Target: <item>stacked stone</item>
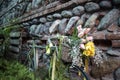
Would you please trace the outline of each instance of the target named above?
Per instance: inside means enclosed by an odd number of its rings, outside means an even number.
[[[120,60],[119,48],[120,46],[120,38],[119,34],[120,32],[119,28],[120,24],[120,10],[116,8],[117,9],[113,9],[114,6],[111,1],[105,0],[101,0],[103,1],[99,1],[99,3],[93,2],[86,2],[84,6],[78,5],[78,6],[71,9],[61,11],[61,12],[54,13],[47,15],[43,16],[45,17],[41,17],[36,21],[38,21],[38,25],[34,24],[30,24],[28,23],[34,23],[33,21],[27,22],[29,25],[30,27],[30,33],[40,34],[45,35],[49,35],[58,33],[66,35],[67,34],[72,34],[74,28],[79,25],[82,25],[82,27],[91,27],[92,29],[92,31],[90,33],[94,38],[96,45],[99,49],[103,51],[102,56],[104,53],[104,57],[102,57],[103,61],[103,63],[100,63],[101,66],[98,67],[93,61],[92,64],[92,72],[91,70],[92,77],[97,78],[101,77],[103,79],[113,79],[112,75],[110,73],[114,72],[115,69],[120,66],[119,60]],[[66,48],[62,55],[62,60],[66,62],[71,62],[71,59],[68,53],[69,53]],[[109,69],[108,66],[111,66]],[[104,77],[102,76],[107,75]],[[97,44],[99,43],[100,45]],[[112,61],[112,65],[111,63]],[[114,64],[115,62],[115,66]],[[108,65],[109,64],[111,65]]]
[[[21,48],[21,37],[20,39],[21,33],[19,32],[11,32],[10,35],[10,40],[9,41],[10,45],[8,51],[9,49],[9,54],[8,52],[7,57],[9,57],[10,60],[10,58],[13,59],[18,59]]]
[[[1,13],[0,14],[0,19],[3,21],[0,21],[1,24],[6,24],[4,23],[9,24],[7,23],[9,18],[10,20],[18,17],[22,15],[26,12],[29,12],[33,9],[43,6],[45,7],[46,5],[46,9],[53,7],[52,5],[55,5],[60,1],[52,2],[56,0],[49,0],[51,1],[47,0],[49,1],[45,0],[47,1],[43,0],[25,0],[27,1],[19,0],[10,0],[12,1],[7,0],[5,1],[3,0],[0,2],[1,6],[0,4],[0,9]],[[39,10],[43,11],[45,8],[40,8]],[[36,13],[36,11],[32,11],[32,13]],[[48,5],[47,6],[48,3],[53,3]],[[3,20],[4,19],[6,20]]]
[[[27,22],[22,23],[25,28],[26,26],[29,30],[30,35],[31,34],[42,35],[50,35],[58,33],[66,35],[67,34],[71,35],[72,34],[75,27],[79,25],[82,25],[83,28],[89,27],[93,28],[92,29],[90,33],[94,38],[96,46],[101,50],[104,52],[100,54],[105,56],[102,56],[103,61],[104,62],[99,64],[99,68],[93,61],[91,65],[92,71],[91,70],[92,77],[96,78],[100,78],[104,80],[109,80],[110,78],[113,79],[113,77],[107,78],[109,77],[105,75],[108,74],[112,73],[115,71],[115,74],[119,72],[119,68],[118,71],[117,71],[114,70],[120,66],[119,60],[120,61],[120,19],[120,10],[119,3],[120,5],[120,0],[112,0],[114,1],[106,0],[88,0],[90,1],[85,0],[83,0],[87,2],[78,5],[75,3],[77,6],[68,8],[70,9],[60,10],[56,12],[49,13],[50,12],[49,10],[47,15],[47,10],[42,10],[45,9],[50,9],[51,7],[51,5],[47,5],[46,7],[48,8],[41,8],[30,12],[31,15],[37,12],[42,13],[38,15],[37,14],[33,18],[26,14],[26,15],[22,16],[27,18],[24,18],[29,20],[23,20]],[[69,54],[68,55],[69,51],[70,50],[66,49],[65,50],[62,54],[62,58],[64,62],[71,62],[71,60]],[[53,6],[55,7],[54,9],[60,9],[58,8],[62,6],[61,5],[57,6],[58,3],[54,3],[56,4],[52,5],[52,9],[53,11]],[[39,6],[38,3],[37,2],[33,4],[33,3],[28,4],[31,6],[31,4],[33,5],[37,7]],[[72,0],[73,2],[78,1],[78,2],[81,0]],[[66,6],[68,5],[67,2],[65,3],[63,3],[63,5],[66,4]],[[28,5],[28,10],[29,12],[30,8]],[[70,0],[68,3],[72,3]],[[43,13],[43,16],[38,16],[41,15],[42,15]],[[38,4],[37,5],[34,5],[34,4]],[[32,0],[35,1],[37,0]],[[102,77],[105,76],[107,77]],[[42,0],[38,0],[40,1]]]
[[[25,1],[17,0],[10,0],[12,1],[6,0],[7,1],[3,1],[3,4],[0,5],[5,7],[0,7],[1,8],[0,19],[2,20],[1,23],[2,24],[8,24],[11,20],[16,18],[22,15],[26,12],[26,8],[27,8],[29,2]],[[6,6],[4,6],[4,4],[5,2]]]
[[[106,9],[111,9],[112,7],[112,5],[110,1],[106,1],[102,0],[104,1],[99,2],[99,4],[98,4],[94,2],[89,2],[84,5],[86,6],[78,6],[70,10],[65,10],[60,13],[53,13],[55,14],[45,16],[44,18],[42,17],[37,21],[36,19],[36,22],[40,23],[38,25],[42,24],[44,27],[45,28],[40,30],[43,30],[44,32],[48,31],[46,32],[49,33],[47,27],[46,26],[45,24],[49,22],[53,23],[53,24],[57,24],[55,22],[59,21],[58,20],[62,20],[61,21],[56,27],[53,27],[56,29],[51,32],[50,33],[58,32],[62,34],[66,34],[65,33],[70,31],[71,27],[76,26],[75,24],[78,23],[77,25],[81,24],[82,25],[84,26],[82,27],[93,26],[98,26],[98,27],[98,31],[99,30],[102,28],[105,28],[103,27],[101,27],[97,25],[99,24],[100,20],[98,20],[98,18],[105,15],[108,11],[109,10],[105,10],[105,12],[98,12],[98,10],[100,10],[100,7],[101,9],[101,10],[105,8]],[[115,18],[116,20],[119,16],[119,12],[117,12],[116,11],[118,10],[113,10],[112,12],[114,12],[115,11],[116,13],[113,13],[109,15],[113,15],[117,14]],[[113,21],[108,20],[107,24],[105,25],[107,26],[114,21],[116,21],[112,19]],[[34,26],[34,21],[30,21],[30,22],[27,23],[29,24],[33,24]],[[100,22],[104,24],[107,22],[103,23],[104,21],[104,20]],[[72,18],[74,17],[78,17],[76,19]],[[38,33],[39,33],[37,29],[39,29],[40,27],[38,28],[36,29]],[[51,27],[52,27],[52,25],[52,24],[48,26]],[[93,14],[91,16],[91,13],[95,13]],[[49,29],[51,31],[50,29],[54,29],[52,28]],[[87,22],[86,19],[87,19],[88,19]],[[56,20],[57,20],[58,21],[54,21]],[[58,27],[61,26],[63,27]],[[79,20],[78,18],[79,16]],[[85,20],[86,22],[85,24]],[[57,26],[57,30],[56,28]],[[42,27],[43,28],[42,26],[41,29]]]

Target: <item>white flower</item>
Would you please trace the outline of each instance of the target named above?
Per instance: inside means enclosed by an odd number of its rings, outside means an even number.
[[[93,41],[93,37],[91,36],[89,36],[85,38],[87,39],[85,40],[89,41]]]
[[[77,28],[79,34],[82,30],[82,26],[80,24]]]
[[[91,28],[84,28],[84,34],[88,34],[90,32]]]
[[[79,48],[80,46],[80,49],[85,49],[85,45],[84,44],[80,44]]]
[[[81,42],[82,43],[86,43],[86,39],[83,39],[82,37]]]
[[[78,34],[79,39],[80,38],[84,36],[84,32],[83,31],[79,33]]]

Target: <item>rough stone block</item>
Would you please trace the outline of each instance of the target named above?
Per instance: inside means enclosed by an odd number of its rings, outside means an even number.
[[[105,32],[101,31],[99,32],[93,33],[92,35],[95,40],[105,40],[106,39],[105,36]]]
[[[54,33],[58,28],[58,26],[61,21],[62,20],[56,20],[56,22],[55,20],[49,29],[49,32],[52,33]]]
[[[58,30],[61,34],[64,34],[64,31],[66,27],[68,21],[69,20],[65,18],[63,19],[62,19],[59,25]]]
[[[72,15],[73,15],[71,11],[65,11],[67,10],[63,11],[62,11],[61,15],[66,18],[72,17]]]
[[[89,2],[85,4],[85,8],[87,12],[93,12],[99,10],[100,8],[98,4],[93,2]]]
[[[11,38],[19,38],[21,34],[20,32],[11,32],[10,35]]]
[[[74,25],[79,19],[79,17],[77,16],[73,16],[75,17],[71,17],[65,29],[65,33],[67,33]]]
[[[72,58],[70,56],[69,52],[70,52],[69,48],[68,48],[64,46],[62,46],[62,60],[65,62],[72,62]]]
[[[13,45],[9,46],[10,51],[17,53],[19,53],[20,49],[18,48],[20,47],[12,46]]]
[[[120,51],[111,49],[107,51],[107,54],[114,57],[119,57],[120,55]]]
[[[113,22],[117,20],[120,14],[120,11],[117,9],[113,9],[109,12],[107,12],[109,13],[105,15],[100,22],[99,26],[96,28],[99,30],[103,30],[109,27]]]
[[[47,21],[45,17],[43,17],[38,20],[42,23],[46,23],[46,21]]]
[[[120,47],[120,40],[112,40],[112,47]]]
[[[10,39],[10,44],[17,45],[21,44],[20,43],[20,40],[18,39]]]
[[[102,1],[98,4],[101,5],[99,6],[105,9],[113,8],[112,7],[112,5],[110,1]]]
[[[116,31],[118,26],[114,24],[113,24],[109,26],[107,30],[110,32],[115,32]]]
[[[48,15],[47,18],[48,21],[53,21],[53,16],[52,15]]]
[[[57,13],[55,13],[54,15],[53,13],[53,18],[57,19],[61,19],[62,18],[61,14]]]
[[[98,13],[93,13],[95,14],[92,14],[86,22],[84,27],[93,27],[95,24],[95,22],[99,15]]]
[[[118,67],[114,72],[114,77],[115,79],[113,80],[120,80],[120,67]]]
[[[120,61],[120,57],[114,57],[110,56],[108,57],[107,55],[107,60],[104,59],[104,62],[102,63],[98,66],[97,67],[94,63],[93,65],[91,69],[92,69],[91,72],[92,77],[97,78],[105,76],[106,74],[110,74],[111,73],[117,68],[120,66],[120,62],[118,61]]]
[[[78,6],[74,8],[73,9],[72,11],[74,15],[78,16],[82,15],[85,11],[84,7],[82,6]]]
[[[106,39],[111,40],[120,40],[120,33],[107,33],[106,35]]]
[[[34,33],[37,27],[37,25],[31,25],[30,28],[30,33]]]

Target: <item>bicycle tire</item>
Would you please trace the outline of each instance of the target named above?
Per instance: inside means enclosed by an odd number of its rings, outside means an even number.
[[[75,67],[71,66],[74,68],[70,68],[74,70],[71,71],[69,68],[69,74],[70,80],[90,80],[90,79],[87,74],[83,69],[82,67],[74,66]],[[81,75],[78,75],[80,71]],[[76,70],[75,71],[75,69],[76,69]]]

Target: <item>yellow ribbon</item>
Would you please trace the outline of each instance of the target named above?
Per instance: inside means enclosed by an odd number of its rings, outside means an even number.
[[[46,46],[46,53],[48,56],[51,52],[51,48],[53,45],[54,44],[50,43]]]

